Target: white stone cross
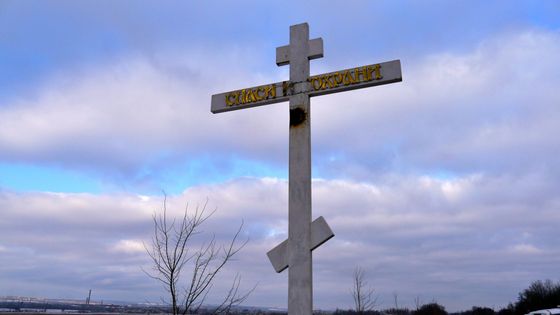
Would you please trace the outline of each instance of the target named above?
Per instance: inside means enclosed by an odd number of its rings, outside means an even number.
[[[288,315],[311,315],[313,310],[312,297],[312,250],[316,248],[334,236],[332,231],[322,216],[312,222],[311,183],[310,105],[310,97],[332,93],[402,81],[401,69],[399,60],[363,66],[314,76],[310,76],[309,60],[323,57],[323,42],[321,38],[309,40],[309,28],[307,23],[290,26],[290,44],[276,49],[276,62],[278,66],[290,64],[290,80],[218,94],[212,96],[211,111],[217,113],[286,101],[289,100],[290,112],[289,161],[289,214],[288,239],[278,245],[267,254],[275,270],[280,272],[289,267]]]

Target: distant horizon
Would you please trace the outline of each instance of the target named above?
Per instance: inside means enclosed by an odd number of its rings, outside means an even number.
[[[42,301],[55,301],[63,303],[68,302],[75,304],[82,304],[86,305],[86,299],[55,298],[33,297],[25,296],[0,296],[0,303],[9,301],[7,298],[13,297],[21,299],[28,299],[21,302],[36,302],[40,303]],[[89,304],[100,305],[107,305],[107,304],[124,306],[128,305],[137,306],[148,306],[169,307],[169,304],[164,304],[152,302],[138,302],[128,301],[110,300],[112,299],[104,300],[98,300],[92,299]],[[287,310],[287,308],[277,308],[273,307],[263,306],[246,305],[242,304],[237,307],[245,307],[263,309],[268,309]],[[213,306],[213,304],[203,304],[206,306]]]
[[[5,302],[9,298],[19,298],[32,299],[37,302],[44,301],[58,301],[63,303],[66,302],[78,302],[74,304],[86,304],[85,299],[55,298],[30,297],[28,296],[0,296],[0,303]],[[119,305],[124,306],[128,305],[135,306],[162,306],[169,307],[169,304],[160,304],[152,302],[134,302],[130,301],[106,300],[99,300],[95,301],[94,299],[89,302],[97,303],[103,306],[105,301],[109,302],[113,302],[112,305]],[[274,307],[242,304],[236,307],[242,308],[245,307],[260,309],[287,311],[287,308],[280,308]],[[474,305],[469,308],[461,310],[450,311],[446,309],[450,314],[468,311],[476,307],[489,308],[497,312],[506,307],[498,308],[482,305]],[[381,311],[395,309],[407,309],[413,311],[414,308],[401,307],[397,308],[393,307],[384,308],[384,309],[375,307],[374,310]],[[332,309],[314,308],[314,310],[329,311],[334,311],[338,309],[343,310],[352,310],[352,308],[348,308],[346,309],[337,307]],[[435,301],[431,301],[422,305],[436,303],[444,307],[446,306]],[[204,304],[207,306],[212,306],[212,304]],[[560,309],[560,305],[556,307]],[[30,300],[25,302],[31,302]],[[511,302],[515,304],[515,301]]]
[[[84,299],[63,298],[59,297],[55,298],[27,296],[0,296],[0,302],[5,302],[5,299],[12,298],[17,298],[32,299],[39,302],[42,300],[45,301],[61,301],[76,302],[76,304],[86,304],[87,295]],[[101,305],[107,302],[116,305],[152,305],[169,307],[171,304],[164,304],[153,302],[144,301],[144,302],[125,301],[121,300],[103,299],[99,300],[91,299],[90,303],[97,303]],[[484,305],[472,305],[471,307],[461,310],[450,311],[446,309],[449,313],[456,313],[469,310],[475,307],[487,307],[497,312],[505,307],[496,308]],[[270,309],[287,310],[287,308],[281,308],[262,305],[247,305],[243,304],[238,307],[246,307],[266,309]],[[333,311],[337,309],[346,310],[352,309],[351,307],[345,308],[336,307],[334,308],[314,308],[314,310]],[[386,308],[373,308],[376,310],[381,310],[395,309],[394,305]],[[423,304],[437,303],[445,307],[445,305],[437,302],[438,301],[431,301]],[[400,307],[397,309],[407,309],[412,310],[415,308],[405,307]],[[213,304],[204,304],[210,306]],[[511,301],[511,303],[515,303],[515,301]]]

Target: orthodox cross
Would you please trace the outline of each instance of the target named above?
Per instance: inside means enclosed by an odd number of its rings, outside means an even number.
[[[401,69],[399,60],[357,67],[334,72],[310,76],[309,60],[323,57],[323,42],[321,38],[309,40],[309,28],[307,23],[290,26],[290,45],[276,48],[276,62],[278,66],[290,65],[289,81],[280,82],[213,95],[211,103],[211,112],[216,113],[288,101],[290,109],[289,148],[289,213],[288,238],[271,250],[267,254],[275,270],[279,273],[289,267],[288,315],[311,315],[313,307],[312,300],[312,250],[316,248],[334,236],[332,231],[322,216],[312,222],[311,181],[310,107],[310,97],[402,81]]]

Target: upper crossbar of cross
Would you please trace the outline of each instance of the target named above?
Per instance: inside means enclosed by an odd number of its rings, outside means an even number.
[[[290,45],[283,46],[276,48],[276,63],[280,66],[290,64],[290,75],[289,80],[236,90],[213,95],[211,102],[211,112],[217,113],[288,101],[289,96],[300,93],[305,93],[311,97],[386,84],[402,81],[400,60],[398,60],[366,65],[342,70],[310,76],[309,71],[309,60],[323,57],[323,40],[319,38],[309,40],[309,29],[306,23],[290,26]]]
[[[290,80],[293,84],[303,82],[307,82],[309,75],[309,60],[315,59],[323,57],[323,42],[322,38],[317,38],[309,41],[309,27],[305,24],[300,24],[290,27],[290,44],[285,46],[278,47],[276,50],[276,64],[279,66],[290,64]]]

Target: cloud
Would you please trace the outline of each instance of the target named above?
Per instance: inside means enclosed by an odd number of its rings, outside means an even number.
[[[453,173],[498,172],[530,172],[543,167],[557,175],[558,165],[552,157],[558,154],[557,140],[546,135],[558,133],[558,113],[556,104],[559,100],[555,89],[557,78],[553,75],[560,65],[554,56],[560,51],[560,37],[558,32],[527,31],[522,33],[508,34],[486,39],[475,50],[462,53],[443,52],[403,61],[403,83],[318,99],[314,104],[314,125],[319,126],[314,133],[315,148],[324,164],[319,164],[319,169],[329,175],[335,173],[365,179],[373,173],[394,170],[424,173],[444,170]],[[341,142],[341,135],[355,135]]]
[[[360,265],[368,271],[370,281],[380,295],[384,307],[392,306],[392,292],[398,292],[401,303],[411,307],[417,294],[427,302],[433,298],[452,310],[465,309],[475,305],[503,306],[514,300],[518,292],[534,280],[554,277],[560,257],[557,249],[558,229],[550,223],[560,220],[557,207],[560,201],[553,191],[532,189],[535,180],[500,178],[479,174],[450,179],[441,179],[425,176],[386,176],[373,183],[344,180],[315,179],[313,183],[314,217],[323,215],[337,236],[314,251],[315,302],[319,308],[349,307],[351,302],[348,292],[353,267]],[[141,244],[150,241],[152,210],[161,211],[163,196],[26,193],[4,192],[0,195],[0,208],[4,210],[0,226],[0,237],[4,251],[0,276],[4,279],[0,294],[15,288],[26,295],[25,284],[34,281],[40,289],[56,281],[57,287],[53,294],[74,288],[91,288],[105,299],[157,300],[162,293],[159,284],[146,277],[139,267],[149,269],[149,262]],[[251,240],[218,281],[211,299],[216,299],[225,291],[236,273],[241,274],[244,288],[260,283],[247,304],[286,307],[287,274],[275,274],[265,253],[287,237],[287,181],[273,178],[240,178],[216,184],[190,187],[181,194],[167,196],[169,216],[179,216],[187,205],[191,211],[208,201],[208,211],[218,208],[192,245],[198,246],[213,234],[219,242],[226,242],[244,221],[242,237]],[[541,187],[556,187],[555,182],[544,177],[537,180]],[[487,291],[498,292],[488,296],[470,293]],[[15,252],[9,248],[27,249]]]
[[[560,35],[556,32],[532,30],[517,34],[505,34],[485,40],[474,50],[462,54],[446,52],[402,60],[404,81],[396,84],[313,99],[313,137],[314,165],[320,176],[352,178],[363,180],[388,170],[431,174],[442,171],[452,174],[485,173],[530,172],[541,169],[558,175],[558,165],[552,157],[559,154],[557,140],[549,135],[558,133],[556,104],[560,101],[555,90],[559,83],[556,75],[560,67],[556,57],[560,51]],[[104,65],[61,73],[37,91],[36,97],[22,97],[0,107],[0,159],[9,162],[23,162],[92,171],[103,176],[128,181],[157,181],[158,176],[181,165],[206,160],[204,174],[226,172],[234,159],[258,161],[284,169],[287,156],[287,111],[282,104],[217,115],[209,114],[209,96],[213,93],[281,79],[282,72],[251,74],[244,65],[251,65],[253,53],[237,49],[227,54],[217,55],[196,48],[189,51],[163,51],[148,58],[142,55],[132,55]]]
[[[216,61],[212,65],[196,63],[203,57],[191,51],[190,55],[168,62],[148,60],[142,57],[128,57],[118,62],[97,68],[90,68],[74,73],[62,73],[38,92],[37,98],[21,98],[0,108],[0,159],[9,162],[42,164],[89,171],[108,177],[130,180],[141,180],[144,175],[154,173],[187,161],[195,162],[203,157],[214,156],[218,159],[227,160],[244,150],[254,157],[262,156],[267,148],[280,153],[281,148],[271,145],[283,141],[275,141],[275,134],[280,134],[281,125],[267,123],[263,112],[253,111],[251,122],[244,121],[240,115],[214,116],[209,112],[210,90],[218,86],[235,88],[232,77],[245,78],[233,69],[230,76],[215,76],[223,70]],[[230,61],[239,59],[235,52],[230,55]],[[253,130],[262,130],[257,135]],[[214,151],[220,147],[219,154]],[[165,59],[168,53],[160,58]]]
[[[512,251],[517,253],[530,255],[531,254],[538,254],[542,252],[540,249],[531,244],[516,244],[510,248]]]
[[[112,246],[112,250],[129,254],[136,253],[144,253],[145,251],[144,243],[142,241],[136,240],[121,240]]]

